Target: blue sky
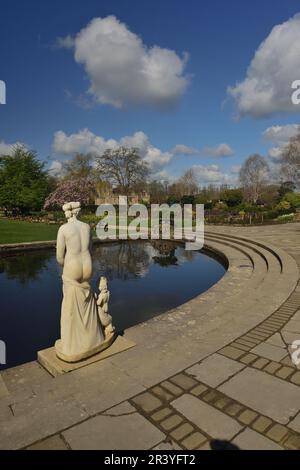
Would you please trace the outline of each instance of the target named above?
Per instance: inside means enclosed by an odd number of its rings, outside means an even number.
[[[276,173],[279,150],[296,131],[300,107],[290,104],[291,83],[300,77],[300,17],[295,16],[300,10],[297,0],[228,1],[170,0],[50,0],[0,0],[0,79],[7,83],[7,103],[0,106],[0,151],[10,151],[8,145],[21,142],[36,150],[41,159],[50,158],[49,163],[54,172],[59,172],[61,162],[77,151],[95,150],[100,153],[104,148],[124,143],[140,145],[142,155],[153,169],[153,174],[160,178],[174,178],[190,167],[194,167],[201,183],[234,183],[239,166],[249,154],[257,152],[267,156]]]

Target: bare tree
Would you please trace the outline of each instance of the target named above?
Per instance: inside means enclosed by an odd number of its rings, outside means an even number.
[[[291,139],[288,145],[284,147],[281,156],[281,170],[283,175],[287,177],[287,179],[295,183],[299,187],[300,177],[300,127],[299,129],[299,133]]]
[[[193,195],[199,192],[199,188],[197,179],[194,171],[191,167],[190,169],[186,170],[182,176],[169,187],[169,193],[178,198],[179,199],[183,197],[189,195]]]
[[[182,196],[185,195],[193,195],[197,193],[199,189],[197,178],[195,172],[192,168],[190,168],[182,175],[178,181],[179,185],[181,188]]]
[[[263,157],[258,154],[253,154],[248,157],[245,161],[240,170],[239,177],[241,183],[245,193],[246,198],[254,203],[258,200],[263,188],[266,181],[269,170],[269,166],[264,157]]]
[[[67,161],[63,165],[63,169],[65,173],[65,178],[68,179],[73,178],[84,178],[91,177],[94,172],[93,163],[93,159],[92,155],[88,154],[76,154],[73,158]]]
[[[118,187],[120,191],[127,195],[138,185],[146,181],[149,174],[149,169],[147,164],[142,159],[137,148],[132,148],[120,147],[113,149],[107,149],[101,156],[96,158],[97,168],[100,178],[109,182],[113,186]]]

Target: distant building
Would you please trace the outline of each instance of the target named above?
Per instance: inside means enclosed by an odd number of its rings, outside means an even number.
[[[95,199],[95,205],[105,204],[110,204],[115,205],[119,204],[119,196],[125,196],[117,189],[112,189],[107,187],[107,188],[102,189]],[[146,191],[142,191],[138,193],[132,191],[127,197],[127,201],[128,205],[131,205],[139,203],[150,203],[150,195]]]

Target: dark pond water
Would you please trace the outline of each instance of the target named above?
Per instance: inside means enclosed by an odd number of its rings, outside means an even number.
[[[107,244],[95,245],[93,254],[94,272],[92,284],[98,293],[98,280],[101,274],[107,276],[111,293],[110,310],[118,332],[153,317],[179,305],[207,290],[223,276],[225,268],[219,261],[203,252],[187,251],[182,247],[170,242],[120,242]],[[52,346],[60,334],[60,309],[62,297],[61,270],[56,262],[54,250],[45,250],[0,257],[0,339],[6,342],[7,364],[0,368],[9,367],[36,359],[36,351]]]

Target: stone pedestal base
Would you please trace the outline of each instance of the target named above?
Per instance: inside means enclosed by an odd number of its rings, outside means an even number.
[[[102,350],[87,358],[74,362],[66,362],[57,357],[55,347],[52,347],[38,352],[38,361],[51,375],[55,377],[59,375],[67,373],[112,356],[135,346],[135,343],[121,336],[116,337],[112,336],[105,342]]]
[[[57,340],[55,344],[55,348],[56,354],[60,360],[70,363],[75,363],[83,360],[93,356],[106,349],[113,343],[116,337],[116,336],[113,332],[111,335],[106,338],[105,339],[100,345],[93,349],[85,352],[85,353],[78,354],[70,356],[65,355],[61,350],[61,340]]]

